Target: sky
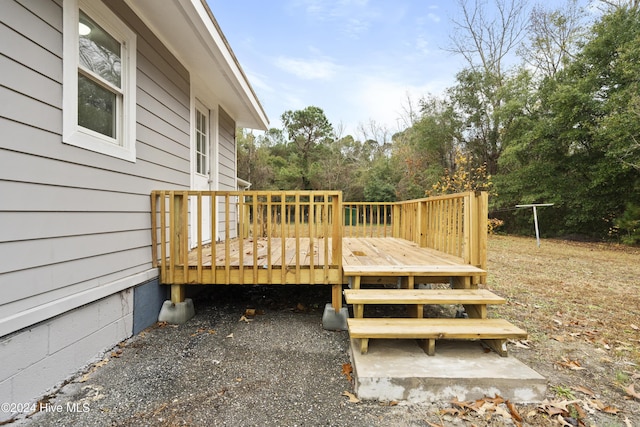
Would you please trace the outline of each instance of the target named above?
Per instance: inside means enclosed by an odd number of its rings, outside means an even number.
[[[207,0],[211,9],[257,95],[270,120],[270,127],[281,128],[280,117],[284,111],[303,109],[311,105],[322,108],[334,128],[342,130],[342,136],[350,134],[361,138],[360,127],[371,128],[372,123],[393,133],[405,128],[409,99],[415,105],[419,99],[429,94],[438,95],[454,84],[455,74],[466,65],[461,57],[446,51],[451,45],[450,36],[454,28],[452,21],[458,13],[457,0]]]

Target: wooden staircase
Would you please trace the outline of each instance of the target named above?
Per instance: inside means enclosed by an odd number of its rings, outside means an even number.
[[[485,289],[477,289],[477,285],[472,285],[471,277],[484,274],[484,270],[468,265],[444,266],[440,265],[422,266],[398,266],[390,269],[389,266],[364,266],[360,268],[350,268],[344,266],[344,275],[353,278],[351,282],[352,288],[344,291],[346,303],[353,305],[354,318],[346,320],[351,338],[360,339],[360,350],[362,354],[367,354],[369,339],[418,339],[421,346],[429,356],[435,355],[435,343],[437,339],[479,339],[502,356],[507,356],[507,339],[520,339],[528,337],[526,332],[503,319],[487,319],[487,304],[505,304],[505,299]],[[364,307],[369,304],[376,305],[408,305],[410,318],[364,318]],[[424,318],[424,305],[446,305],[463,305],[468,316],[464,318]],[[361,282],[366,278],[396,276],[402,287],[396,289],[360,289]],[[416,278],[441,281],[448,279],[452,289],[414,289]]]

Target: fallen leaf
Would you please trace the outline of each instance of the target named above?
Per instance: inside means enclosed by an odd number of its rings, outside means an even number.
[[[570,387],[574,390],[583,393],[592,397],[596,396],[595,395],[595,394],[591,389],[581,386],[578,386],[574,387]]]
[[[522,416],[519,413],[515,405],[508,401],[506,403],[507,407],[509,410],[512,418],[518,422],[522,422],[523,420]]]
[[[640,393],[636,392],[634,388],[634,384],[632,384],[627,387],[622,389],[628,394],[628,395],[636,399],[640,400]]]
[[[629,419],[625,415],[624,423],[625,423],[627,427],[632,427],[632,425]]]
[[[607,406],[601,410],[603,412],[616,415],[617,415],[619,411],[619,409],[611,406]]]
[[[560,336],[553,336],[552,338],[557,341],[559,342],[563,342],[565,341],[564,337]]]
[[[449,402],[455,406],[457,406],[462,409],[471,409],[475,411],[477,408],[470,403],[468,402],[460,401],[456,398],[455,397]]]
[[[496,405],[501,405],[499,404],[505,403],[505,399],[501,396],[496,394],[495,397],[491,398],[489,397],[485,397],[483,400],[487,402],[490,402]]]
[[[571,360],[563,356],[562,361],[556,362],[557,365],[568,368],[572,370],[584,370],[587,368],[582,367],[579,361],[577,360]]]
[[[586,418],[586,414],[585,413],[580,406],[576,403],[575,403],[571,405],[571,409],[572,407],[578,415],[578,419],[584,419]]]
[[[246,317],[255,317],[256,313],[256,310],[254,309],[246,309],[244,315]]]
[[[637,331],[640,330],[640,327],[636,326],[638,325],[632,324],[631,323],[630,327],[635,330]]]
[[[511,340],[510,342],[516,347],[520,348],[529,349],[530,349],[529,343],[528,341],[524,341],[518,340],[520,341],[515,341]]]
[[[109,362],[109,359],[107,358],[104,359],[98,362],[94,365],[96,367],[94,368],[99,368],[105,365]]]
[[[245,323],[249,323],[253,321],[255,319],[250,319],[243,315],[239,320],[239,322],[244,321]]]
[[[604,403],[597,399],[590,399],[592,400],[587,400],[587,401],[589,404],[590,405],[596,409],[601,411],[606,405],[604,405]]]
[[[342,392],[342,396],[345,396],[349,398],[349,403],[359,403],[360,401],[355,395],[347,391]]]
[[[573,425],[569,423],[560,415],[558,415],[556,419],[557,419],[560,424],[559,425],[563,427],[573,427]]]
[[[502,406],[496,406],[495,408],[495,412],[497,415],[501,415],[504,419],[509,420],[513,419],[512,418],[511,414],[504,409],[503,408]]]
[[[112,352],[111,351],[110,356],[113,358],[119,358],[123,353],[124,352],[120,349],[117,350]]]
[[[225,337],[228,338],[233,338],[234,337],[232,332],[231,334],[230,332],[230,334]]]
[[[87,381],[89,379],[90,375],[90,373],[87,373],[83,375],[78,381],[78,382],[82,383]]]
[[[342,366],[342,374],[346,376],[348,381],[352,381],[352,377],[351,374],[353,371],[352,365],[349,363],[344,363]]]

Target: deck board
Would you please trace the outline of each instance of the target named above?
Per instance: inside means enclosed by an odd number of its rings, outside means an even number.
[[[388,238],[343,238],[343,248],[342,255],[343,265],[356,266],[402,266],[425,265],[454,266],[463,264],[462,259],[428,248],[421,248],[415,243],[402,239]],[[283,267],[282,248],[283,241],[285,246],[285,266],[295,265],[296,252],[300,255],[300,266],[309,266],[313,255],[313,266],[324,266],[324,238],[315,238],[312,251],[310,244],[310,238],[299,238],[299,246],[294,238],[271,238],[271,257],[272,265],[276,267]],[[243,243],[243,266],[248,267],[253,267],[254,239],[245,239]],[[266,264],[268,253],[267,238],[258,238],[256,244],[258,265]],[[238,267],[240,259],[240,240],[233,240],[229,246],[229,261],[231,266]],[[215,256],[215,266],[224,267],[227,255],[225,242],[220,242],[216,244]],[[211,245],[204,245],[202,249],[203,267],[209,267],[213,265],[211,255]],[[189,265],[197,265],[198,250],[194,249],[189,253]],[[329,238],[328,247],[331,248],[331,239]]]

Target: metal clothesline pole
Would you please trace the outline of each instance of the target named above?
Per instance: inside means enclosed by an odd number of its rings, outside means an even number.
[[[552,203],[546,203],[548,204],[528,204],[516,205],[516,208],[529,208],[529,207],[533,208],[534,222],[536,235],[537,247],[540,247],[539,227],[538,223],[537,214],[537,207],[546,207],[555,205]]]

